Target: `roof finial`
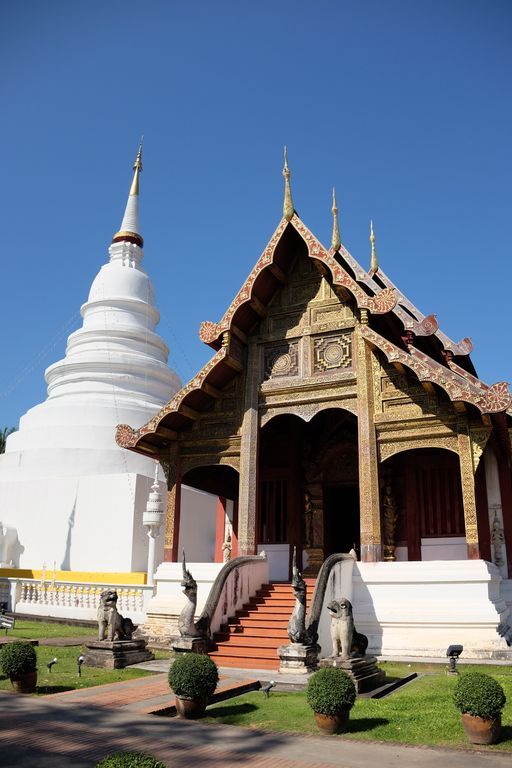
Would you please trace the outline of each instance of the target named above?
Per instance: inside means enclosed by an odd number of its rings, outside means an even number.
[[[371,261],[369,273],[371,277],[378,272],[379,266],[376,253],[375,244],[375,237],[373,227],[373,223],[371,219],[370,224],[370,231],[371,253]]]
[[[136,159],[134,165],[133,164],[134,175],[130,191],[130,195],[139,195],[139,174],[143,171],[142,158],[142,151],[143,137],[142,135]]]
[[[341,244],[338,219],[338,210],[336,202],[336,196],[335,189],[333,186],[332,195],[332,205],[333,223],[332,240],[331,245],[333,250],[336,251],[340,248]]]
[[[113,237],[113,242],[127,241],[143,247],[143,239],[140,234],[139,215],[138,201],[139,199],[139,176],[143,169],[142,162],[142,136],[139,146],[135,162],[133,166],[134,174],[125,211],[120,229]]]
[[[287,149],[285,144],[284,151],[284,160],[283,175],[285,178],[285,191],[283,209],[283,216],[288,222],[292,219],[294,212],[294,208],[291,191],[290,182],[290,177],[291,173],[288,166],[287,159]]]

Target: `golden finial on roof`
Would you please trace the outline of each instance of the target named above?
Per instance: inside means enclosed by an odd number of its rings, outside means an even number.
[[[340,248],[341,244],[339,227],[338,216],[338,210],[336,202],[336,196],[335,189],[333,186],[332,197],[332,205],[333,223],[332,240],[331,245],[333,250],[336,251]]]
[[[284,160],[283,175],[285,178],[285,191],[283,209],[283,216],[288,222],[292,219],[294,212],[294,208],[291,191],[290,182],[290,177],[291,173],[288,166],[287,159],[287,149],[285,145],[284,150]]]
[[[139,195],[139,173],[143,171],[142,158],[142,150],[143,136],[141,139],[136,159],[133,167],[134,175],[132,183],[130,190],[130,195]]]
[[[373,227],[373,223],[371,219],[370,224],[370,231],[371,253],[371,262],[370,266],[369,275],[372,276],[378,272],[379,266],[376,253],[375,244],[375,237]]]

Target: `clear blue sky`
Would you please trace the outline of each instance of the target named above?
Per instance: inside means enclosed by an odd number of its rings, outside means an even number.
[[[473,361],[484,381],[512,380],[510,304],[512,153],[512,4],[506,0],[299,0],[275,2],[154,0],[145,1],[3,0],[0,7],[0,119],[2,254],[0,425],[16,425],[23,412],[45,398],[44,368],[64,355],[66,335],[79,324],[78,310],[106,256],[109,242],[121,221],[140,133],[146,137],[141,197],[146,272],[152,277],[162,318],[159,330],[171,348],[170,363],[186,381],[212,354],[196,337],[201,320],[218,320],[257,259],[280,219],[282,202],[282,145],[288,145],[295,205],[304,221],[326,245],[331,233],[330,192],[336,184],[343,243],[365,267],[369,262],[368,221],[374,219],[379,259],[386,272],[424,313],[436,312],[442,329],[456,341],[468,334],[474,341]]]

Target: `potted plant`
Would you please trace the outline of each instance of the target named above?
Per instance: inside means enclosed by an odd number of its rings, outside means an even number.
[[[307,701],[313,710],[318,727],[326,733],[340,733],[346,729],[349,718],[350,711],[356,700],[356,691],[354,683],[347,673],[337,667],[319,669],[309,680],[306,692]]]
[[[208,701],[215,691],[219,678],[216,664],[206,655],[187,653],[177,657],[169,670],[168,678],[170,686],[176,697],[176,708],[179,716],[186,718],[198,718],[204,713]]]
[[[166,765],[149,754],[136,751],[121,751],[109,755],[96,764],[94,768],[166,768]]]
[[[462,714],[462,723],[466,734],[470,742],[476,744],[489,744],[494,743],[498,740],[501,728],[501,713],[506,701],[506,697],[503,688],[498,682],[488,675],[470,671],[458,679],[454,691],[454,701],[456,706]]]
[[[12,684],[17,692],[22,693],[29,693],[34,691],[37,683],[37,658],[35,649],[31,644],[19,641],[15,641],[4,645],[0,653],[0,665],[5,675],[9,676]]]

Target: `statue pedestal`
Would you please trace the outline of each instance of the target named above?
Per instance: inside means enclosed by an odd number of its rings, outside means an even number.
[[[116,640],[112,642],[108,641],[96,641],[86,645],[87,650],[85,655],[84,665],[112,669],[116,669],[123,668],[132,664],[154,659],[153,653],[147,650],[146,640]]]
[[[171,644],[172,648],[176,654],[183,653],[195,653],[205,655],[208,653],[208,639],[201,637],[184,637],[179,636],[171,638]]]
[[[385,672],[377,667],[377,659],[373,656],[365,656],[346,659],[339,657],[324,658],[319,663],[320,668],[331,667],[342,668],[352,679],[356,687],[357,693],[364,693],[375,689],[385,684],[386,677]]]
[[[291,643],[288,645],[283,645],[278,648],[278,653],[280,660],[279,672],[282,674],[307,674],[315,671],[318,665],[318,655],[320,649],[318,645],[305,645],[298,643]]]

